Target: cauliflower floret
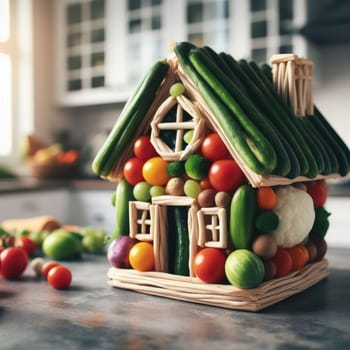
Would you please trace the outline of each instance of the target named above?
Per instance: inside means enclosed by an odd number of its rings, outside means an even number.
[[[292,186],[285,186],[277,189],[276,191],[277,201],[277,205],[274,210],[279,218],[279,224],[276,230],[272,232],[276,239],[279,246],[284,247],[291,247],[302,242],[308,235],[313,225],[315,218],[315,212],[311,196],[306,192],[300,189],[298,189]]]

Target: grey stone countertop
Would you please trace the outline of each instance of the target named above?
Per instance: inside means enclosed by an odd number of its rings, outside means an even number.
[[[326,253],[330,264],[330,274],[328,278],[305,291],[257,313],[231,310],[167,299],[115,288],[108,286],[106,274],[109,266],[105,256],[84,256],[81,261],[64,263],[73,271],[73,281],[70,290],[61,291],[52,289],[46,281],[37,279],[29,267],[18,281],[7,281],[0,278],[0,349],[51,349],[128,349],[132,350],[155,349],[221,349],[350,349],[350,250],[332,248]]]

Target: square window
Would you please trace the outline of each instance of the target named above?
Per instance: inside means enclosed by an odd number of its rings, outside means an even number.
[[[250,3],[250,7],[252,12],[261,11],[265,10],[266,8],[266,0],[251,0]]]
[[[251,25],[251,37],[253,38],[266,37],[267,35],[267,22],[265,21],[260,21],[258,22],[253,22]]]

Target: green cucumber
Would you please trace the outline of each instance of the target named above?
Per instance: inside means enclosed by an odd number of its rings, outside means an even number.
[[[256,63],[252,61],[248,64],[245,60],[240,60],[240,65],[246,73],[254,77],[254,81],[259,87],[266,97],[274,110],[276,111],[279,118],[273,122],[279,122],[279,128],[283,128],[284,132],[283,133],[288,139],[297,155],[301,169],[301,175],[304,175],[310,178],[314,178],[317,174],[317,164],[309,146],[304,139],[301,132],[296,119],[288,105],[284,102],[277,92],[273,84],[268,81]]]
[[[268,136],[268,139],[276,153],[277,163],[273,172],[274,174],[284,176],[288,174],[291,168],[291,163],[282,141],[277,130],[256,106],[255,101],[250,100],[244,88],[242,90],[242,85],[239,80],[236,78],[223,58],[213,50],[207,47],[200,50],[208,55],[215,66],[216,72],[221,71],[219,79],[227,91],[238,104],[246,115],[263,135]],[[245,124],[248,121],[244,121]]]
[[[237,249],[250,249],[254,237],[255,229],[255,218],[257,209],[256,198],[256,191],[248,184],[244,184],[237,189],[232,198],[230,207],[229,228],[231,240],[234,248]]]
[[[118,183],[115,193],[115,227],[113,232],[110,238],[113,239],[123,235],[129,235],[129,202],[134,200],[133,193],[133,187],[125,179],[121,179]]]
[[[110,172],[118,159],[125,150],[132,139],[134,134],[151,105],[158,91],[161,84],[169,69],[169,64],[165,61],[158,61],[152,66],[138,85],[135,91],[123,109],[111,132],[97,154],[93,161],[92,166],[93,171],[98,175],[103,176],[107,176]]]
[[[188,220],[188,206],[168,206],[167,209],[168,237],[168,265],[169,273],[180,275],[189,276],[189,243]]]
[[[338,172],[338,162],[332,150],[328,146],[324,144],[321,136],[318,131],[307,116],[301,118],[301,122],[305,125],[308,131],[308,136],[310,139],[320,151],[322,155],[324,163],[324,169],[321,173],[322,175],[326,175],[330,174],[334,172]]]
[[[188,59],[189,51],[195,47],[191,44],[186,42],[176,43],[174,50],[181,66],[197,88],[205,100],[212,112],[215,116],[221,128],[225,130],[225,134],[228,140],[235,148],[249,168],[257,173],[261,174],[265,173],[269,170],[265,165],[260,163],[258,149],[254,149],[249,143],[250,141],[248,137],[244,132],[241,127],[236,121],[232,114],[219,98],[217,98],[206,82],[204,80],[196,71]]]
[[[338,173],[342,176],[346,176],[349,171],[349,150],[345,144],[339,136],[326,120],[319,110],[315,106],[315,112],[314,116],[308,116],[309,120],[313,123],[323,138],[324,144],[328,146],[333,152],[338,161]]]

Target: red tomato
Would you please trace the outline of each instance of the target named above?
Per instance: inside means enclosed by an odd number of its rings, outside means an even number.
[[[273,259],[271,260],[275,263],[276,267],[276,272],[275,276],[278,277],[282,277],[288,275],[288,274],[292,269],[293,264],[292,259],[290,255],[287,251],[287,250],[282,248],[278,248],[277,252]]]
[[[157,153],[152,144],[149,137],[147,136],[141,136],[135,141],[133,149],[135,156],[140,159],[144,161],[145,161],[153,157],[157,156]]]
[[[212,164],[209,170],[209,180],[213,188],[218,191],[231,192],[235,191],[239,186],[246,182],[246,177],[237,164],[233,159],[227,159],[225,160],[218,160],[213,163]]]
[[[135,157],[128,159],[124,166],[123,171],[124,176],[127,182],[132,185],[135,185],[140,182],[144,181],[143,175],[142,174],[142,170],[144,162],[138,158]]]
[[[325,203],[327,198],[327,188],[326,184],[324,180],[320,180],[322,181],[312,181],[307,183],[307,193],[311,196],[313,200],[314,206],[316,208],[322,207]]]
[[[42,267],[42,275],[43,275],[46,280],[48,275],[48,274],[51,269],[57,266],[61,266],[60,265],[58,262],[52,261],[48,261],[50,262],[46,262]]]
[[[217,133],[213,133],[206,136],[201,146],[201,151],[203,155],[203,156],[212,161],[231,158],[231,156],[228,150],[220,137]]]
[[[194,260],[194,272],[196,276],[204,282],[209,283],[218,283],[222,282],[225,278],[225,268],[226,254],[222,250],[215,248],[204,248],[197,253]]]
[[[36,249],[36,243],[30,238],[26,236],[19,236],[21,237],[16,237],[15,241],[15,245],[16,247],[20,247],[24,249],[27,252],[28,256],[32,256],[34,253]]]
[[[70,270],[64,266],[60,265],[59,266],[53,267],[48,273],[47,278],[48,282],[53,288],[58,289],[65,289],[69,288],[70,285],[72,280],[72,274]]]
[[[1,267],[1,274],[4,278],[9,279],[14,279],[19,277],[25,270],[29,262],[28,255],[24,249],[19,247],[11,247],[3,250],[0,255]]]

